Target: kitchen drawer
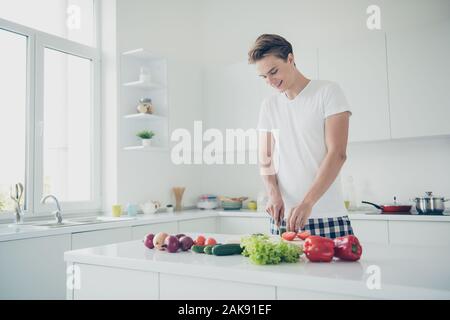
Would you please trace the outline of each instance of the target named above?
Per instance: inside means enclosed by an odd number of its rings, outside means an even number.
[[[167,222],[163,223],[159,223],[144,225],[136,226],[132,227],[132,238],[133,240],[142,239],[149,233],[153,233],[155,234],[161,232],[165,232],[169,234],[174,234],[178,233],[178,227],[177,222]]]
[[[350,215],[351,224],[355,234],[362,243],[366,243],[389,244],[388,221],[361,220],[352,220]]]
[[[251,217],[219,217],[218,226],[218,232],[224,234],[240,234],[263,233],[270,233],[270,222],[269,218]]]
[[[131,230],[130,226],[125,228],[118,228],[103,230],[92,231],[76,233],[72,234],[72,250],[104,245],[127,241],[131,241]]]
[[[216,227],[216,223],[217,219],[216,217],[213,217],[209,218],[205,218],[189,220],[179,221],[178,224],[178,228],[179,232],[186,233],[192,232],[203,233],[216,233],[217,228]]]
[[[445,222],[441,221],[437,222],[397,221],[389,221],[389,230],[390,244],[409,245],[421,245],[444,246],[450,246],[450,222]]]

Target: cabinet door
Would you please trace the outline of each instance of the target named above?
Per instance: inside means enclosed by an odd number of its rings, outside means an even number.
[[[191,232],[202,233],[216,233],[217,228],[216,227],[216,217],[211,217],[213,218],[206,218],[189,220],[181,221],[178,222],[178,229],[180,233],[187,233]]]
[[[80,288],[73,290],[72,299],[77,300],[136,300],[140,299],[151,300],[155,300],[159,298],[159,278],[157,273],[100,266],[83,264],[77,264],[80,275]]]
[[[392,130],[392,138],[427,136],[450,134],[450,87],[449,83],[450,67],[450,20],[415,30],[408,29],[407,32],[397,33],[387,33],[387,43]]]
[[[389,243],[388,228],[388,221],[360,220],[352,220],[350,215],[351,224],[353,229],[354,233],[362,243],[368,243],[387,244]]]
[[[159,232],[165,232],[169,234],[174,234],[178,233],[178,229],[177,222],[168,222],[166,223],[158,223],[138,226],[132,227],[132,238],[133,240],[142,239],[149,233],[153,233],[155,234]]]
[[[354,40],[319,48],[319,78],[323,80],[329,80],[337,82],[343,90],[350,106],[353,114],[350,119],[349,142],[382,140],[390,139],[389,111],[388,98],[387,72],[385,38],[385,34],[378,32],[367,32],[356,40]]]
[[[66,264],[63,257],[65,251],[69,251],[71,247],[71,235],[69,234],[51,236],[0,242],[0,299],[65,299],[66,293]]]
[[[441,221],[437,222],[402,221],[389,221],[389,234],[390,244],[424,246],[431,246],[450,247],[450,223]]]
[[[76,233],[72,234],[72,250],[104,245],[128,241],[132,240],[131,234],[131,230],[130,226],[125,228],[118,228],[112,229],[91,231],[85,232]]]
[[[270,233],[270,222],[269,218],[264,218],[254,217],[250,218],[244,217],[219,217],[218,233],[227,234],[240,234],[263,233]]]

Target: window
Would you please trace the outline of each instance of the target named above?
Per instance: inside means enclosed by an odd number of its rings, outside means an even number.
[[[1,90],[0,99],[0,144],[1,148],[0,157],[0,210],[11,211],[14,209],[13,203],[9,197],[10,186],[18,182],[25,184],[26,158],[26,113],[27,79],[27,37],[16,33],[7,31],[0,29],[0,86]]]
[[[40,200],[46,194],[54,194],[60,201],[62,209],[67,212],[91,211],[100,209],[100,108],[99,101],[100,87],[99,48],[82,44],[69,40],[67,35],[57,36],[11,22],[3,19],[4,12],[2,7],[6,1],[0,0],[0,84],[2,89],[0,96],[0,146],[2,151],[0,159],[0,212],[7,213],[13,210],[13,203],[9,199],[10,186],[21,181],[26,187],[24,206],[28,213],[41,213],[48,214],[51,206],[41,205]],[[60,10],[48,16],[48,20],[66,18],[66,10]],[[59,1],[69,5],[75,3],[81,4],[93,3],[93,0],[77,1]],[[44,9],[52,8],[49,0],[44,0],[42,5]],[[7,13],[19,20],[22,16],[13,14],[11,8]],[[42,24],[34,27],[43,29]]]
[[[43,188],[44,194],[59,194],[59,200],[66,201],[84,201],[91,200],[90,171],[90,161],[91,157],[90,140],[92,135],[91,98],[91,60],[71,55],[51,49],[45,48],[44,59],[44,120],[43,143]]]
[[[0,0],[0,18],[7,20],[44,32],[87,45],[91,46],[95,46],[94,27],[94,0]]]

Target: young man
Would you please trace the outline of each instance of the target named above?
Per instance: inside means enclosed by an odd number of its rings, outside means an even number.
[[[266,160],[261,162],[260,167],[269,198],[266,210],[271,216],[271,233],[278,234],[281,227],[291,231],[308,230],[311,234],[333,238],[354,233],[347,215],[338,176],[346,157],[349,120],[351,112],[343,92],[337,84],[330,81],[306,79],[296,67],[291,43],[279,35],[264,34],[258,37],[253,47],[249,52],[249,63],[255,64],[259,75],[271,86],[279,92],[264,100],[261,107],[258,126],[260,133],[260,154]]]

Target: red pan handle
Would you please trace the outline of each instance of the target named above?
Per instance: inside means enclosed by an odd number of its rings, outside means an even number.
[[[378,209],[383,210],[383,208],[379,205],[369,202],[365,201],[362,201],[362,203],[368,204],[372,205]]]

